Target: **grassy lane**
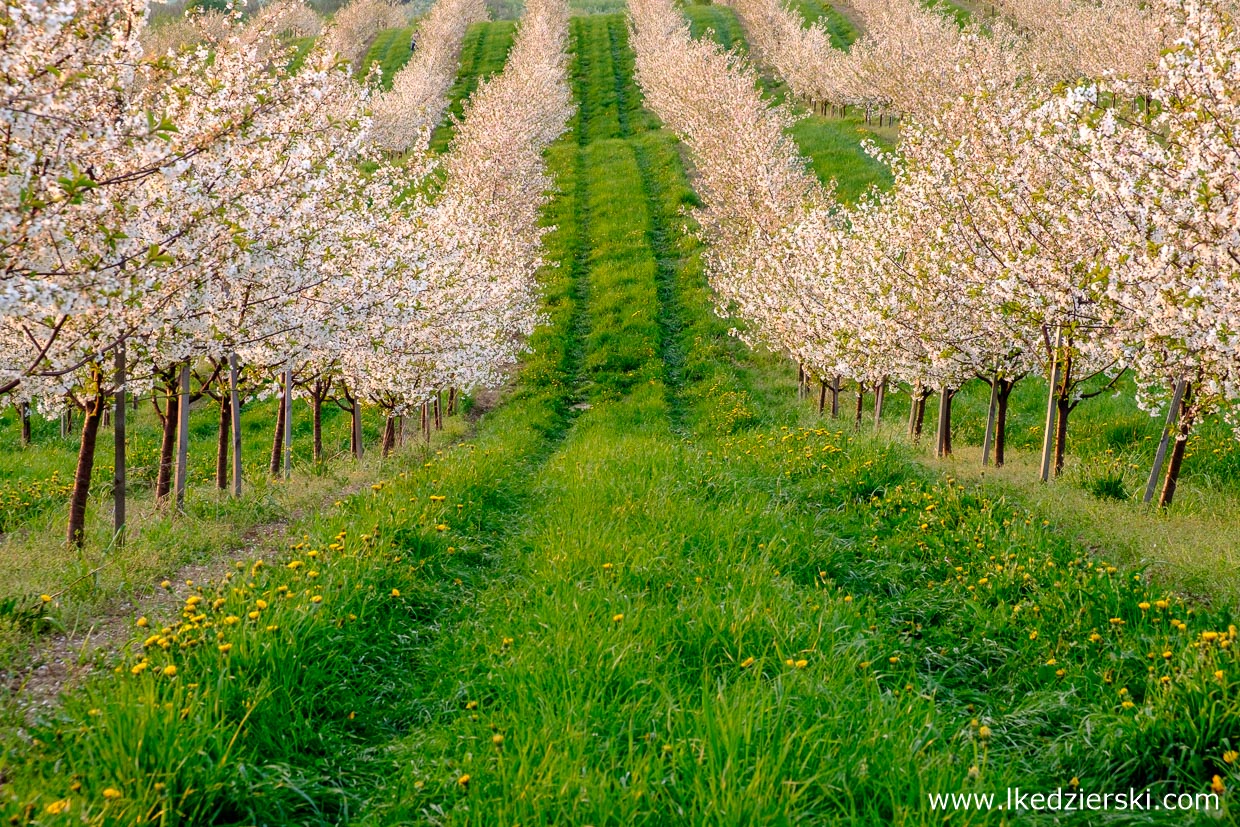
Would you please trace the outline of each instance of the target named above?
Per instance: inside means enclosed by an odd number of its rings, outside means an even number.
[[[1240,785],[1240,672],[1231,613],[1192,605],[1048,530],[1030,511],[922,469],[908,449],[815,421],[795,398],[795,376],[778,359],[746,351],[717,316],[682,209],[694,203],[675,141],[639,108],[621,16],[575,18],[573,82],[581,109],[571,132],[548,152],[558,191],[546,212],[549,234],[544,324],[506,402],[485,416],[470,442],[433,452],[304,526],[305,540],[263,565],[246,562],[230,582],[188,588],[180,629],[138,628],[148,645],[69,701],[63,714],[2,743],[0,813],[21,823],[194,824],[670,825],[943,824],[927,793],[1071,789],[1102,792],[1141,788],[1198,793]],[[949,823],[1004,824],[1008,813],[960,811]],[[1192,824],[1182,813],[1141,813],[1114,822]]]
[[[502,20],[491,22],[473,24],[467,33],[462,48],[457,79],[449,91],[450,106],[444,122],[434,132],[431,142],[431,149],[438,151],[444,151],[455,132],[452,118],[462,118],[465,103],[481,81],[502,70],[515,35],[516,21]]]

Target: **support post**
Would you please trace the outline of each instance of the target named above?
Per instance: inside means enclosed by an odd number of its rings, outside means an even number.
[[[180,367],[179,388],[177,461],[176,466],[175,485],[176,507],[178,511],[183,511],[188,477],[188,437],[190,406],[190,367],[188,361]]]
[[[1040,477],[1042,482],[1049,482],[1054,433],[1056,408],[1055,399],[1060,376],[1060,365],[1059,360],[1062,337],[1062,326],[1057,326],[1051,361],[1051,367],[1049,377],[1048,397],[1044,431],[1044,437],[1041,460]]]
[[[989,467],[992,448],[994,441],[999,388],[999,375],[997,370],[992,377],[990,398],[984,438],[982,465]]]
[[[1186,380],[1178,380],[1174,388],[1173,396],[1167,415],[1162,433],[1143,499],[1144,504],[1151,502],[1159,480],[1166,457],[1170,439],[1173,431],[1178,420],[1182,401],[1187,384]]]
[[[114,361],[114,381],[116,389],[114,403],[114,468],[113,491],[114,530],[114,543],[119,548],[124,545],[126,518],[127,472],[126,463],[126,380],[126,349],[123,340],[116,345]]]

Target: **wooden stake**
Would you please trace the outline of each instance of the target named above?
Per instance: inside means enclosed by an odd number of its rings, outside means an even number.
[[[284,414],[283,465],[283,475],[285,480],[289,480],[291,476],[291,409],[293,394],[292,370],[286,368],[284,375],[284,385],[283,404],[285,408]]]
[[[1044,440],[1041,459],[1040,480],[1048,483],[1050,476],[1051,458],[1054,439],[1054,434],[1056,407],[1056,391],[1059,381],[1059,355],[1062,339],[1062,326],[1057,326],[1052,358],[1049,382],[1047,409],[1044,430]]]
[[[190,401],[190,367],[188,361],[180,368],[178,419],[178,437],[176,471],[175,479],[176,507],[178,511],[183,511],[188,477],[188,452]]]
[[[1174,387],[1173,397],[1167,413],[1165,423],[1147,485],[1143,498],[1144,503],[1151,502],[1159,480],[1171,437],[1179,418],[1181,404],[1187,385],[1186,380],[1179,380]]]
[[[983,449],[983,466],[989,466],[991,451],[994,440],[999,388],[999,376],[997,370],[992,378],[991,387],[992,388],[990,397]]]
[[[229,355],[229,381],[231,428],[232,450],[232,495],[240,498],[242,491],[241,423],[240,425],[239,376],[238,356],[234,353]]]
[[[114,542],[118,548],[123,547],[126,521],[126,495],[127,491],[126,442],[126,349],[123,341],[116,346],[114,364],[114,379],[116,390],[114,404],[114,475],[113,484]]]

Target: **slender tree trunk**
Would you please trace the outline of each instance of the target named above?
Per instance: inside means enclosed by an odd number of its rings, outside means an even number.
[[[1044,435],[1041,459],[1040,476],[1041,482],[1048,482],[1050,475],[1051,458],[1054,441],[1052,429],[1055,425],[1055,400],[1056,392],[1060,379],[1060,352],[1062,340],[1062,327],[1057,325],[1054,344],[1050,354],[1051,361],[1048,379],[1048,388],[1047,409],[1044,426]]]
[[[820,417],[824,414],[826,406],[826,400],[828,388],[827,382],[824,378],[821,382],[821,388],[818,406],[818,413]]]
[[[999,378],[997,372],[989,381],[991,389],[984,435],[982,465],[989,467],[992,447],[994,442],[994,434],[996,423],[998,402]]]
[[[284,373],[284,387],[283,396],[284,418],[283,424],[284,428],[283,443],[283,477],[286,481],[291,478],[292,448],[291,443],[292,407],[293,399],[293,382],[291,369],[286,369]]]
[[[995,434],[995,467],[1003,467],[1005,460],[1005,447],[1006,427],[1009,397],[1015,384],[1015,380],[1000,380],[1000,388],[998,398]]]
[[[1054,476],[1059,476],[1063,470],[1066,454],[1066,444],[1068,425],[1068,419],[1072,409],[1070,396],[1071,382],[1072,359],[1070,355],[1064,359],[1062,378],[1056,400],[1057,417],[1056,424],[1054,467]]]
[[[93,469],[98,432],[104,403],[104,396],[98,395],[88,400],[83,423],[83,428],[70,504],[67,540],[70,544],[80,549],[85,543],[85,518]]]
[[[1171,452],[1166,474],[1159,501],[1159,507],[1164,508],[1171,505],[1177,486],[1192,424],[1192,417],[1182,408],[1182,415],[1180,419],[1177,436]]]
[[[284,438],[286,409],[284,403],[284,397],[282,391],[277,411],[277,415],[273,437],[273,445],[269,465],[269,472],[272,477],[278,476],[280,472]]]
[[[854,423],[854,429],[860,431],[863,414],[864,392],[864,386],[859,380],[857,384]]]
[[[176,477],[175,483],[176,507],[178,511],[183,510],[188,478],[188,441],[189,420],[191,403],[190,396],[190,368],[188,362],[181,367],[180,376],[180,399],[178,409],[178,431]]]
[[[877,383],[875,389],[874,418],[874,427],[877,432],[881,426],[882,413],[885,399],[885,390],[887,382],[885,377]]]
[[[403,448],[405,444],[405,415],[403,414],[397,417],[396,428],[397,445]]]
[[[389,456],[395,445],[396,434],[395,431],[395,417],[390,414],[386,417],[381,444],[382,455],[385,457]]]
[[[219,490],[226,490],[228,483],[228,465],[231,423],[231,401],[228,393],[222,393],[219,403],[219,414],[217,452],[216,485]]]
[[[322,381],[316,379],[311,395],[313,442],[313,458],[316,463],[321,462],[323,458],[322,427],[322,405],[325,394]]]
[[[123,341],[116,346],[114,365],[115,401],[114,428],[113,432],[114,448],[113,506],[114,539],[117,548],[124,546],[126,519],[127,474],[126,417],[126,394],[125,387],[127,380],[126,347]]]
[[[911,438],[914,443],[918,443],[923,431],[926,403],[929,395],[919,386],[916,391],[912,403],[910,433]]]
[[[830,388],[831,396],[831,417],[836,420],[839,416],[839,397],[841,390],[841,378],[837,375],[832,381]]]
[[[450,387],[449,391],[448,408],[448,413],[450,416],[456,414],[457,410],[458,394],[455,387]]]
[[[421,406],[421,428],[425,441],[429,443],[431,434],[429,404],[424,401]]]
[[[360,400],[352,400],[351,415],[351,445],[352,451],[356,459],[362,459],[364,454],[363,433],[362,428]]]
[[[232,440],[233,440],[232,463],[232,493],[234,497],[240,497],[242,492],[242,476],[241,433],[239,383],[239,368],[237,355],[234,353],[229,356],[229,387]]]
[[[437,390],[434,401],[435,427],[437,431],[443,431],[442,401],[441,392]]]
[[[159,464],[156,483],[156,501],[162,504],[166,502],[171,491],[173,466],[176,443],[176,431],[178,419],[179,399],[169,375],[165,382],[166,403],[162,419],[162,432]]]
[[[29,446],[32,440],[30,411],[28,402],[22,402],[19,406],[19,414],[21,425],[21,444],[24,446]]]
[[[806,387],[806,378],[803,364],[798,363],[798,373],[797,396],[798,400],[804,398]]]
[[[951,403],[955,391],[943,386],[940,390],[940,399],[937,436],[936,456],[947,457],[952,455],[951,428]]]

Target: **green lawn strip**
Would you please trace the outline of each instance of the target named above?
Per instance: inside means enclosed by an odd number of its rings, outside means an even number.
[[[847,50],[859,36],[855,27],[830,4],[819,0],[795,0],[790,6],[801,14],[807,27],[821,21],[830,36],[832,45],[838,49]]]
[[[959,28],[964,29],[973,22],[973,15],[966,9],[950,0],[921,0],[924,8],[938,13],[955,23]]]
[[[440,152],[445,151],[455,132],[455,120],[463,117],[465,104],[481,82],[492,75],[502,71],[516,31],[517,21],[501,20],[473,24],[467,32],[462,49],[459,70],[455,81],[448,93],[450,104],[444,120],[434,131],[430,145],[432,150]]]
[[[371,45],[362,63],[363,70],[367,72],[373,63],[379,63],[382,72],[381,87],[386,90],[391,88],[393,76],[408,62],[412,54],[411,47],[411,38],[414,31],[413,26],[382,30]]]
[[[695,39],[700,38],[711,32],[711,37],[727,49],[748,50],[743,30],[734,12],[725,6],[693,3],[683,6],[683,12],[689,21],[691,34]]]

